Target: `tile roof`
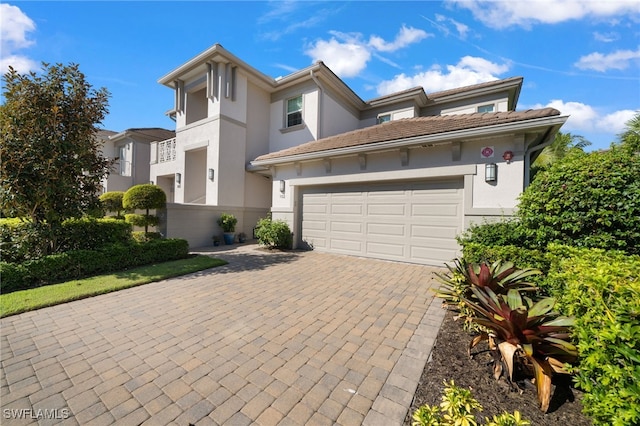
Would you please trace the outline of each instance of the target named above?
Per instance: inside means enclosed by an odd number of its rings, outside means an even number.
[[[533,110],[486,113],[430,116],[409,118],[392,121],[332,136],[306,143],[290,148],[260,156],[253,161],[269,160],[296,155],[313,153],[377,143],[438,134],[462,130],[481,128],[491,126],[518,122],[561,115],[559,111],[553,108],[545,108]]]

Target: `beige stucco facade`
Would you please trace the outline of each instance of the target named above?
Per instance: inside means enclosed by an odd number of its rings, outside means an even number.
[[[217,44],[161,78],[159,82],[175,91],[174,107],[169,113],[176,121],[176,139],[151,144],[150,180],[164,188],[175,208],[170,207],[166,226],[167,236],[188,237],[192,245],[204,243],[216,229],[211,227],[220,211],[232,211],[242,218],[241,231],[249,234],[255,224],[249,222],[271,211],[274,218],[287,221],[294,233],[294,245],[307,246],[304,227],[325,226],[316,239],[319,245],[333,241],[330,228],[341,229],[345,236],[334,247],[360,247],[367,256],[367,246],[380,248],[379,241],[368,240],[367,229],[381,229],[381,223],[393,230],[393,212],[404,212],[397,229],[406,228],[406,236],[411,242],[390,250],[387,258],[414,261],[429,263],[455,252],[455,248],[439,254],[419,244],[438,244],[437,238],[452,240],[472,223],[511,215],[516,207],[518,197],[526,185],[532,156],[549,142],[567,117],[525,118],[489,126],[482,123],[449,131],[363,143],[350,143],[347,139],[363,136],[357,131],[376,128],[378,122],[410,120],[417,117],[444,116],[476,117],[479,112],[489,112],[488,118],[515,111],[523,79],[517,78],[429,95],[417,88],[364,102],[321,62],[282,78],[273,79],[259,72]],[[338,211],[360,212],[357,218],[335,222],[328,207]],[[496,164],[498,179],[488,182],[485,178],[485,164]],[[300,101],[299,121],[288,122],[288,105],[298,105]],[[315,212],[326,195],[328,208],[312,223]],[[438,223],[438,211],[447,216],[439,229],[426,222]],[[375,204],[373,200],[383,199],[397,197],[398,203]],[[442,185],[450,189],[442,193],[447,202],[436,206]],[[344,203],[350,194],[363,201],[359,205]],[[412,212],[427,212],[421,223],[415,222]],[[309,152],[295,150],[316,141],[318,145]],[[367,215],[367,210],[381,212],[378,223]],[[361,233],[352,242],[347,235],[354,228]],[[431,231],[440,236],[427,243]],[[508,161],[502,158],[505,151],[513,154]]]

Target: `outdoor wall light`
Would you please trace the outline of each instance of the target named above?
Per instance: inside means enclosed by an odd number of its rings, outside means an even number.
[[[175,178],[175,180],[178,185],[181,184],[181,173],[176,173]]]
[[[514,153],[511,151],[509,150],[504,152],[502,157],[506,162],[509,165],[514,156]]]
[[[280,180],[279,185],[280,192],[283,193],[285,192],[285,182],[284,180]]]
[[[494,163],[489,163],[485,165],[485,182],[495,182],[497,179],[497,165]]]
[[[209,180],[213,181],[214,180],[215,172],[213,168],[209,168],[208,171],[208,176]]]

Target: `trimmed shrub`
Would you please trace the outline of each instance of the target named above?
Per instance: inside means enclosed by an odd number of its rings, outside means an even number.
[[[146,233],[149,226],[157,226],[158,222],[158,217],[149,214],[150,209],[157,209],[164,208],[166,204],[166,194],[159,186],[151,184],[134,185],[126,191],[123,197],[123,208],[130,210],[140,209],[145,211],[145,215],[126,215],[127,221],[135,221],[135,226],[144,226]]]
[[[136,232],[132,232],[132,236],[133,240],[140,243],[145,242],[147,242],[153,240],[161,239],[162,237],[161,233],[157,232],[147,232],[147,233],[139,231],[134,231]]]
[[[282,220],[273,220],[270,218],[263,218],[258,221],[255,233],[259,243],[270,248],[285,249],[290,249],[292,246],[293,236],[287,223]]]
[[[457,239],[459,243],[464,246],[470,243],[475,243],[487,246],[497,246],[510,245],[521,246],[526,244],[526,240],[520,225],[516,219],[506,219],[496,222],[485,222],[481,224],[473,224],[462,234]]]
[[[112,244],[96,250],[76,250],[28,261],[20,264],[0,262],[0,275],[2,276],[1,291],[5,293],[94,275],[122,270],[137,266],[186,258],[189,252],[188,241],[180,239],[159,239],[142,243],[134,242]]]
[[[112,212],[116,213],[116,218],[122,218],[121,213],[124,209],[123,204],[124,191],[110,191],[103,194],[99,197],[101,203],[104,210],[108,212]]]
[[[524,234],[531,247],[544,248],[550,243],[566,244],[571,246],[622,250],[632,254],[640,254],[640,155],[631,154],[619,147],[614,147],[609,151],[584,154],[572,154],[563,160],[553,164],[549,169],[539,174],[521,196],[517,214]]]
[[[101,219],[87,218],[68,219],[63,222],[58,233],[52,235],[50,229],[46,225],[18,219],[0,219],[0,236],[2,244],[2,260],[6,262],[20,263],[29,260],[40,258],[47,255],[53,244],[54,254],[72,250],[94,250],[109,244],[119,243],[125,243],[131,240],[131,225],[118,220],[107,218]]]
[[[554,246],[550,247],[552,263],[548,281],[550,291],[558,300],[558,307],[564,314],[576,316],[573,335],[577,343],[579,355],[579,365],[575,372],[575,382],[585,392],[582,402],[585,413],[591,417],[596,425],[623,425],[640,424],[640,256],[629,256],[622,252]]]

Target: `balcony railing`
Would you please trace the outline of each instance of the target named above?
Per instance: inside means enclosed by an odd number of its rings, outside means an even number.
[[[176,138],[172,138],[157,143],[157,162],[160,163],[174,161],[176,158]]]

